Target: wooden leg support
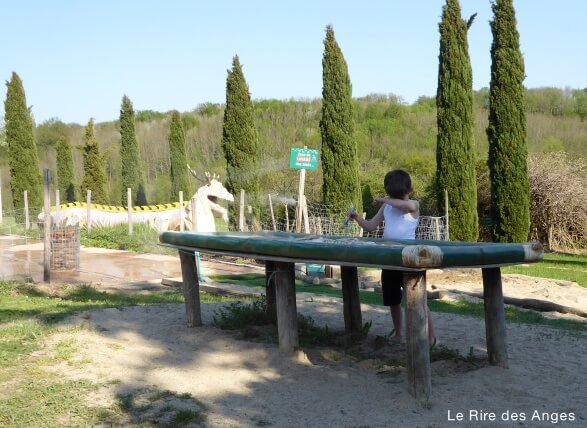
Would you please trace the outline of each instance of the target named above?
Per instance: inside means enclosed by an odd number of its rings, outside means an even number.
[[[344,315],[345,329],[345,333],[359,333],[362,329],[362,317],[360,303],[358,277],[358,272],[357,267],[345,266],[341,266],[341,273]]]
[[[201,314],[199,290],[199,286],[197,266],[194,253],[187,252],[183,250],[179,250],[179,254],[181,265],[183,281],[184,298],[185,300],[187,323],[188,327],[202,326]]]
[[[277,320],[279,343],[279,349],[282,354],[289,355],[295,354],[299,348],[299,342],[295,286],[294,263],[284,262],[274,262],[274,271],[276,298]]]
[[[408,385],[410,394],[416,398],[429,398],[431,390],[431,373],[428,328],[428,319],[426,285],[426,274],[424,270],[421,272],[404,272],[404,289],[407,295],[406,321],[407,331],[406,337],[407,343],[407,359]]]
[[[499,366],[504,368],[508,368],[508,360],[506,340],[506,334],[504,304],[500,267],[494,268],[483,268],[482,270],[486,334],[486,340],[488,357],[490,364]]]

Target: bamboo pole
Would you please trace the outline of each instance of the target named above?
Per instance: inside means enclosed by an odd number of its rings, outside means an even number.
[[[87,210],[86,221],[86,225],[88,232],[91,231],[91,191],[89,188],[87,191],[86,200]]]
[[[272,204],[272,199],[270,194],[268,194],[268,199],[271,217],[273,230],[275,231],[277,230],[273,207]],[[1,221],[1,210],[0,212],[0,223]],[[1,199],[0,201],[1,203]]]
[[[0,225],[2,224],[3,220],[2,202],[2,179],[0,174]]]
[[[132,192],[131,188],[127,188],[127,201],[128,221],[128,231],[129,235],[133,235],[133,231],[132,210]]]
[[[59,189],[55,189],[55,206],[56,210],[55,215],[55,224],[59,227],[61,223],[60,203],[60,193]]]
[[[183,191],[179,191],[179,215],[180,231],[183,232],[184,230],[184,217],[185,217],[184,213],[183,198]]]
[[[239,214],[239,229],[241,232],[244,231],[244,225],[245,221],[244,216],[244,207],[245,193],[244,189],[241,189],[240,195]]]
[[[23,193],[24,200],[24,204],[25,224],[25,230],[29,231],[30,227],[29,213],[28,198],[28,192],[26,189]]]

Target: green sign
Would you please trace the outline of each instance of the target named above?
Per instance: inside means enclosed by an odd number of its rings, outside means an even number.
[[[318,150],[313,149],[297,148],[291,148],[290,164],[290,168],[297,169],[316,170],[318,165]]]

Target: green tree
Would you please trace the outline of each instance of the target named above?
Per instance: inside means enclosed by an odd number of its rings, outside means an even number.
[[[26,98],[22,82],[17,73],[13,72],[11,80],[7,84],[7,93],[5,103],[5,136],[8,146],[10,175],[11,175],[10,185],[12,194],[14,208],[17,212],[17,218],[20,222],[24,215],[18,212],[24,208],[24,191],[27,190],[28,205],[33,209],[39,209],[43,206],[42,197],[42,182],[37,148],[33,138],[33,123],[31,115],[26,103]]]
[[[245,80],[239,58],[235,54],[232,64],[232,69],[228,71],[226,86],[226,106],[223,121],[222,146],[227,165],[227,177],[226,186],[228,191],[235,195],[239,195],[241,190],[245,190],[245,194],[255,200],[251,205],[255,206],[259,191],[258,167],[259,149],[258,133],[255,127],[255,114],[248,86]],[[230,204],[229,209],[229,217],[234,227],[237,217],[238,204]]]
[[[134,197],[134,205],[146,205],[146,198],[144,192],[144,181],[138,144],[136,135],[134,110],[130,99],[124,94],[120,112],[120,124],[121,144],[120,148],[121,158],[122,190],[121,200],[124,206],[127,201],[127,189],[130,188]],[[138,192],[142,188],[142,193]]]
[[[90,119],[85,129],[84,161],[83,159],[84,173],[82,184],[82,191],[85,198],[87,190],[91,190],[91,197],[92,203],[108,205],[109,203],[106,190],[106,179],[104,161],[100,154],[97,142],[94,133],[94,120]]]
[[[526,117],[523,81],[525,77],[523,58],[520,49],[515,13],[512,0],[496,0],[492,6],[494,18],[490,23],[493,36],[491,52],[492,57],[489,103],[489,123],[487,131],[489,145],[488,162],[490,172],[491,192],[491,213],[495,224],[492,231],[493,239],[498,242],[522,242],[528,239],[530,224],[530,198],[527,163],[526,126]]]
[[[184,200],[191,197],[190,190],[192,187],[189,180],[187,165],[186,148],[185,135],[180,113],[177,111],[173,111],[171,117],[170,129],[168,138],[170,150],[171,170],[171,178],[172,184],[170,197],[172,201],[178,200],[180,190],[184,192]]]
[[[63,136],[58,138],[56,147],[57,157],[57,177],[58,187],[60,191],[60,196],[63,201],[72,202],[76,201],[74,178],[74,172],[73,159],[70,145],[68,143],[66,138]]]
[[[352,89],[346,62],[339,46],[335,39],[333,27],[327,26],[322,63],[323,70],[322,113],[320,122],[321,140],[321,158],[323,174],[323,181],[322,190],[324,203],[329,207],[341,209],[349,208],[351,203],[355,205],[358,212],[362,212],[362,203],[358,160],[352,97]]]
[[[475,148],[473,134],[474,120],[473,111],[472,71],[468,49],[467,32],[474,16],[467,22],[461,18],[461,10],[458,0],[447,0],[443,10],[441,21],[439,25],[440,45],[437,97],[437,148],[436,152],[437,168],[437,198],[439,211],[442,211],[444,204],[444,190],[448,192],[450,227],[451,239],[463,241],[476,241],[478,237],[478,224],[475,161]]]

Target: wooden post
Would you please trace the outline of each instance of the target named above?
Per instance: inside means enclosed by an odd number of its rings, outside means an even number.
[[[240,195],[239,216],[239,231],[244,231],[244,226],[245,222],[244,215],[244,207],[245,193],[244,189],[241,189]]]
[[[202,326],[198,278],[197,266],[194,252],[188,252],[184,250],[178,250],[181,264],[184,296],[186,310],[187,326],[191,327]]]
[[[302,214],[304,225],[304,232],[306,233],[310,233],[309,221],[308,214],[307,204],[306,200],[305,195],[302,195]]]
[[[345,333],[359,333],[362,329],[362,318],[359,293],[358,270],[356,266],[341,266],[342,293],[343,295],[343,307],[345,327]]]
[[[266,282],[265,289],[267,306],[267,310],[270,315],[272,314],[275,315],[276,313],[276,302],[275,279],[275,262],[267,260],[265,262],[265,270]]]
[[[285,214],[285,218],[286,222],[285,229],[286,232],[289,232],[289,217],[288,206],[286,202],[284,205]]]
[[[132,235],[133,233],[132,211],[132,192],[131,188],[127,188],[127,201],[128,221],[128,231],[129,235]]]
[[[56,208],[55,215],[55,224],[59,227],[61,224],[60,202],[60,193],[59,189],[55,189],[55,210]]]
[[[29,231],[30,227],[29,213],[28,198],[28,192],[26,189],[23,193],[24,201],[24,205],[25,225],[25,230]]]
[[[183,232],[184,230],[184,216],[185,218],[184,212],[185,214],[183,203],[183,191],[179,191],[179,217],[180,231]]]
[[[504,303],[502,287],[501,272],[499,267],[482,269],[484,302],[487,352],[490,364],[499,366],[504,368],[508,368],[508,360],[506,340],[506,333]]]
[[[271,217],[273,230],[276,231],[276,229],[277,231],[275,218],[272,203],[272,199],[270,194],[268,194],[268,199]],[[0,223],[1,221],[1,209],[0,211]],[[0,201],[1,203],[1,198]]]
[[[426,285],[426,271],[419,272],[404,272],[404,287],[407,296],[406,301],[406,323],[408,387],[410,394],[416,398],[429,398],[431,390],[431,374],[428,329],[428,319]]]
[[[50,173],[49,169],[44,169],[43,174],[44,179],[43,183],[44,187],[44,282],[50,283],[51,278],[50,271],[51,249],[51,226],[50,203]]]
[[[304,169],[300,169],[300,173],[298,193],[298,203],[296,209],[296,215],[295,232],[300,234],[302,225],[302,211],[304,191],[306,170]]]
[[[91,231],[91,222],[92,224],[91,215],[91,190],[87,188],[86,203],[87,211],[86,218],[86,222],[87,232]]]
[[[274,262],[274,271],[276,295],[277,320],[279,343],[279,349],[282,354],[290,355],[297,352],[299,348],[299,342],[295,288],[295,276],[294,271],[295,267],[294,263],[286,262]]]

